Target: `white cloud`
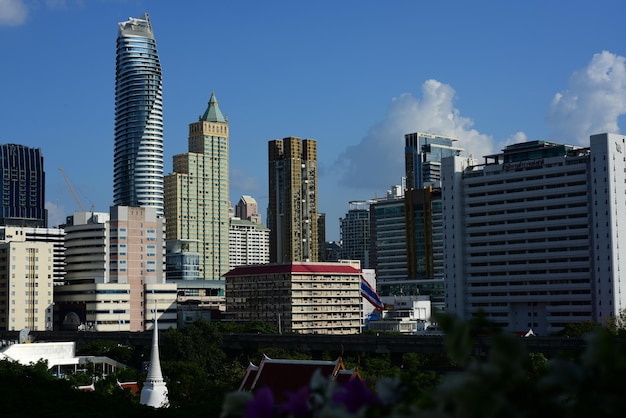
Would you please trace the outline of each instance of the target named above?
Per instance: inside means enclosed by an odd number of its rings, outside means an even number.
[[[49,201],[45,202],[45,207],[48,212],[48,227],[53,228],[61,224],[65,224],[66,219],[65,210],[64,206],[58,205]]]
[[[28,14],[28,8],[23,0],[0,0],[0,26],[17,26],[22,24],[26,21]]]
[[[593,56],[587,67],[573,73],[570,78],[568,89],[555,95],[552,101],[546,122],[552,130],[550,138],[556,142],[578,144],[587,144],[590,135],[604,132],[619,133],[618,118],[626,113],[626,58],[604,51]]]
[[[477,157],[491,153],[493,146],[492,138],[473,129],[473,121],[461,115],[460,111],[454,107],[455,90],[450,86],[432,79],[422,83],[422,99],[407,93],[393,99],[383,120],[372,127],[359,144],[349,147],[340,155],[335,163],[335,167],[340,174],[339,181],[341,185],[354,188],[384,190],[394,184],[398,184],[405,171],[404,162],[404,135],[413,132],[425,132],[458,138],[460,146],[466,149],[465,154]]]
[[[523,132],[519,131],[512,135],[510,137],[503,141],[498,144],[502,149],[506,146],[519,143],[527,142],[528,140],[527,135]]]

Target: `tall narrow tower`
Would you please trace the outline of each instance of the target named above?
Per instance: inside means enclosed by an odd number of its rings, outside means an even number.
[[[165,190],[166,240],[184,240],[189,243],[188,251],[199,254],[200,262],[200,278],[212,280],[217,280],[229,270],[229,130],[227,119],[220,110],[214,93],[212,93],[207,109],[198,121],[189,125],[188,153],[175,155],[173,159],[173,173],[165,177]]]
[[[163,216],[163,129],[162,106],[162,73],[153,31],[147,12],[142,18],[132,18],[119,24],[116,55],[115,133],[114,164],[114,205],[119,206],[142,207],[155,207],[159,216]]]
[[[269,177],[269,201],[267,217],[267,225],[270,229],[270,263],[318,261],[319,250],[318,235],[317,184],[317,154],[316,141],[312,139],[303,139],[292,137],[288,137],[281,140],[271,140],[268,145]]]
[[[2,184],[0,191],[0,225],[8,226],[47,227],[47,212],[45,208],[45,178],[43,157],[40,148],[30,148],[23,145],[13,144],[0,145],[0,180]]]
[[[168,392],[166,384],[163,378],[160,363],[158,336],[157,310],[155,305],[154,318],[153,334],[150,363],[147,376],[141,391],[140,400],[140,404],[151,406],[156,408],[167,407],[169,406]]]

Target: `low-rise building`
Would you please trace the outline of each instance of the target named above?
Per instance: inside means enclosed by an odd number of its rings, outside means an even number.
[[[308,334],[356,334],[361,332],[362,324],[362,300],[360,286],[362,273],[360,268],[348,263],[325,263],[304,262],[300,263],[270,264],[238,267],[225,274],[226,286],[226,302],[227,314],[235,321],[264,321],[277,326],[281,332],[294,332]]]

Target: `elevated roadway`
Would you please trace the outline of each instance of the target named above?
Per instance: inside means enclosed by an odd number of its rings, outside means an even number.
[[[440,335],[428,335],[424,336],[376,334],[346,335],[265,334],[227,334],[223,335],[222,348],[228,352],[254,353],[269,348],[282,349],[292,351],[310,352],[315,357],[323,352],[338,353],[382,353],[394,355],[405,353],[445,354],[444,337]],[[151,344],[152,332],[108,332],[102,333],[85,331],[81,332],[71,331],[34,331],[29,334],[33,342],[74,341],[78,350],[96,340],[112,340],[124,345],[147,346]],[[548,357],[561,353],[584,349],[587,342],[582,338],[544,337],[519,337],[529,352],[541,353]],[[490,337],[481,337],[474,344],[474,355],[484,355],[489,351],[492,341]],[[0,341],[17,341],[20,333],[16,331],[0,331]]]

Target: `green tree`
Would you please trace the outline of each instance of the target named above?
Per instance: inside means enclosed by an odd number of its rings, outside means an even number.
[[[135,348],[132,346],[123,345],[115,341],[107,340],[96,340],[77,351],[77,355],[105,356],[126,365],[130,365],[135,353]]]
[[[584,322],[572,323],[568,323],[562,330],[555,333],[556,336],[573,337],[583,337],[587,335],[600,329],[602,326],[596,322],[592,321],[582,321]]]
[[[186,361],[193,362],[208,373],[215,371],[220,367],[226,356],[224,352],[221,348],[222,340],[222,334],[216,325],[204,320],[199,320],[180,329],[168,329],[162,338],[160,351],[161,357],[164,361]]]

